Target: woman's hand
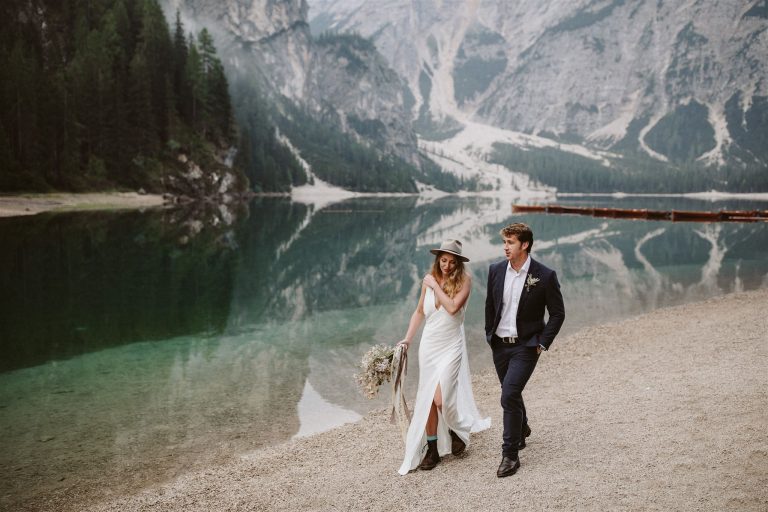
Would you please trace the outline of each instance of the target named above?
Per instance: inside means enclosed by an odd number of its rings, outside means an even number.
[[[407,350],[410,344],[410,340],[404,339],[402,340],[401,340],[395,345],[398,346],[402,346]]]
[[[426,286],[435,290],[435,289],[440,287],[434,276],[430,274],[426,274],[424,278],[423,277],[423,282]]]

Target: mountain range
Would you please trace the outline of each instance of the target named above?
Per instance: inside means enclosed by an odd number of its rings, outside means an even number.
[[[730,190],[768,190],[768,1],[573,0],[510,3],[502,0],[393,0],[374,2],[359,0],[169,0],[169,8],[179,8],[186,17],[218,27],[224,55],[229,55],[229,69],[257,78],[260,87],[275,101],[289,101],[366,147],[398,158],[422,172],[416,179],[425,182],[424,156],[477,190],[548,189],[591,191],[621,190],[676,191],[706,188]]]

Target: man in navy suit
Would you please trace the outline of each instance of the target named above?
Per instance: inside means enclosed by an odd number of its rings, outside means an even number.
[[[494,363],[501,385],[501,403],[503,410],[503,433],[502,460],[497,472],[497,477],[506,477],[514,474],[520,466],[518,450],[525,447],[525,437],[530,436],[522,392],[534,370],[542,350],[548,350],[565,319],[563,299],[555,271],[532,259],[530,253],[533,243],[533,233],[526,224],[516,223],[503,228],[501,232],[506,260],[490,265],[485,310],[485,327],[486,339],[492,349]],[[545,323],[545,308],[549,316]]]

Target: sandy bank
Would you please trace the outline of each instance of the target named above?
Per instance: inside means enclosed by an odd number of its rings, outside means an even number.
[[[223,465],[188,474],[130,496],[117,497],[98,503],[84,503],[75,496],[60,496],[38,506],[43,509],[111,511],[308,510],[535,510],[768,510],[768,319],[768,290],[758,290],[663,310],[620,322],[597,326],[556,341],[551,351],[543,355],[525,394],[533,433],[521,454],[522,468],[515,477],[496,479],[501,433],[498,381],[489,373],[474,376],[474,390],[481,411],[492,416],[492,428],[474,436],[463,457],[448,457],[432,472],[417,471],[403,477],[396,473],[402,457],[402,442],[384,411],[372,413],[358,423],[257,452]]]
[[[0,217],[5,217],[25,215],[32,215],[47,211],[94,210],[141,208],[155,207],[163,205],[164,201],[161,195],[145,194],[140,194],[133,192],[105,192],[101,193],[64,193],[42,194],[30,194],[7,196],[0,195]]]

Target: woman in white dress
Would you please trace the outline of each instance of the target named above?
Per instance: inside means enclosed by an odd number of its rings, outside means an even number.
[[[405,456],[398,473],[403,475],[416,468],[431,470],[440,462],[440,457],[449,453],[457,455],[463,452],[469,442],[469,434],[490,427],[490,418],[480,419],[472,392],[463,322],[472,280],[463,265],[470,260],[462,255],[462,243],[457,240],[445,240],[439,249],[429,251],[436,255],[431,271],[424,277],[418,305],[411,317],[405,338],[398,343],[408,348],[422,321],[426,320],[419,347],[419,382],[413,414],[406,438]]]

